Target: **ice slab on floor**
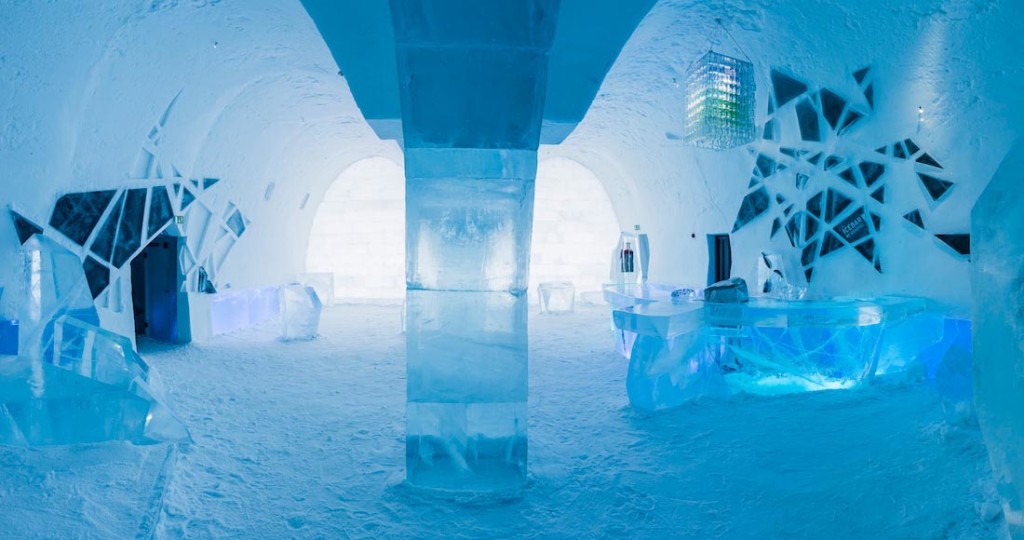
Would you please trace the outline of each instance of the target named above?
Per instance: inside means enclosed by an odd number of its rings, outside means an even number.
[[[1024,145],[1018,145],[1010,153],[978,200],[972,212],[971,248],[972,270],[974,369],[974,399],[978,420],[984,436],[1007,523],[1012,539],[1024,539],[1024,348],[1024,297],[1021,293],[1021,284],[1024,279],[1024,239],[1020,236],[1024,226],[1024,190],[1020,187],[1024,173]]]
[[[292,340],[307,340],[315,338],[318,332],[322,308],[321,302],[314,288],[309,285],[284,285],[280,290],[280,310],[282,321],[282,338],[287,341]]]
[[[188,441],[189,431],[164,403],[162,386],[157,376],[135,351],[127,338],[64,315],[53,324],[53,352],[44,357],[24,356],[0,362],[0,444],[31,446],[75,444],[115,440],[126,440],[138,444]]]

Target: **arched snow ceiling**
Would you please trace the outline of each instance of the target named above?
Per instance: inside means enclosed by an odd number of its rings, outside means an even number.
[[[46,220],[59,193],[117,186],[129,179],[146,137],[177,95],[160,143],[161,154],[185,175],[221,177],[227,195],[252,221],[250,240],[237,248],[240,258],[278,252],[259,276],[240,266],[231,278],[236,285],[281,279],[300,268],[314,206],[341,169],[362,158],[378,155],[401,162],[401,152],[394,142],[378,140],[366,124],[330,54],[299,0],[115,0],[77,3],[1,2],[0,14],[0,198],[36,220]],[[850,88],[852,71],[870,65],[880,88],[874,122],[863,126],[864,137],[890,143],[911,132],[943,160],[960,182],[954,205],[964,210],[934,217],[950,227],[966,225],[968,209],[1019,131],[1024,73],[1017,54],[1022,44],[1016,28],[1024,13],[1021,3],[991,0],[864,1],[855,3],[820,0],[660,0],[622,50],[585,119],[562,145],[542,148],[542,157],[570,157],[596,172],[606,186],[624,227],[641,221],[655,240],[655,256],[669,279],[703,275],[705,262],[698,253],[704,234],[731,230],[755,157],[743,150],[721,153],[694,150],[679,140],[685,107],[683,83],[686,67],[712,44],[724,53],[749,56],[757,68],[759,115],[765,114],[769,69],[775,66],[818,87]],[[0,219],[0,256],[12,256],[16,245],[10,220]],[[271,201],[263,200],[268,183],[277,184]],[[918,105],[925,108],[925,121],[918,132]]]

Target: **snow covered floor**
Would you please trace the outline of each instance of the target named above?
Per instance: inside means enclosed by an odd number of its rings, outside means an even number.
[[[0,538],[523,538],[866,539],[989,539],[1006,535],[994,498],[986,454],[977,428],[946,422],[938,396],[925,386],[886,384],[860,390],[826,392],[771,398],[740,397],[725,401],[702,401],[664,414],[643,415],[626,406],[624,360],[614,356],[606,309],[595,308],[558,318],[531,314],[531,347],[529,448],[530,484],[524,498],[512,501],[439,501],[404,486],[404,347],[398,307],[343,305],[326,310],[319,341],[285,344],[276,340],[276,327],[243,331],[208,343],[177,348],[144,344],[144,355],[162,373],[171,404],[191,428],[195,443],[180,449],[113,444],[27,450],[0,448]]]

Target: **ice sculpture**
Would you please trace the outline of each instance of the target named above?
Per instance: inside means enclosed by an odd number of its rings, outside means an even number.
[[[156,375],[134,351],[128,339],[68,316],[54,320],[52,353],[43,358],[24,356],[0,366],[0,443],[25,446],[87,443],[115,440],[126,440],[138,444],[189,441],[190,437],[187,429],[162,402],[162,388]]]
[[[977,416],[985,438],[1006,521],[1013,539],[1024,539],[1024,348],[1024,297],[1021,292],[1024,281],[1024,240],[1020,237],[1024,226],[1024,191],[1021,181],[1024,176],[1024,145],[1019,144],[1010,153],[978,200],[972,212],[971,239],[974,350],[974,387]]]
[[[869,300],[821,301],[782,301],[755,297],[746,303],[707,303],[691,300],[671,302],[655,301],[615,310],[613,316],[617,328],[637,335],[631,351],[627,390],[631,403],[638,408],[653,410],[677,406],[686,400],[705,395],[720,395],[727,390],[761,394],[773,394],[849,387],[873,377],[885,342],[912,360],[943,337],[941,319],[932,315],[926,300],[906,297],[883,297]],[[905,336],[914,337],[897,347],[895,341]]]
[[[713,303],[740,303],[749,301],[748,292],[746,281],[741,278],[731,278],[708,286],[704,291],[704,298],[706,302]]]
[[[294,340],[308,340],[313,339],[318,335],[318,331],[322,309],[322,304],[314,288],[310,286],[295,284],[283,286],[280,290],[280,313],[282,320],[282,339],[287,341]]]
[[[566,313],[574,311],[575,299],[575,286],[570,282],[546,282],[538,284],[538,294],[540,301],[540,305],[541,313]]]
[[[636,224],[634,232],[622,232],[612,254],[610,277],[610,281],[617,284],[646,283],[649,275],[650,265],[650,249],[648,235],[640,232],[640,226]]]
[[[688,100],[685,132],[687,142],[699,147],[721,150],[731,148],[752,142],[755,136],[755,97],[756,91],[752,63],[710,51],[690,66],[687,73],[687,84]]]

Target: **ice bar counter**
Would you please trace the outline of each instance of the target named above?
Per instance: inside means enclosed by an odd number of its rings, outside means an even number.
[[[632,405],[647,411],[674,407],[699,396],[736,393],[773,394],[852,387],[881,373],[902,370],[923,351],[943,339],[943,317],[932,310],[927,299],[891,295],[869,299],[789,300],[755,297],[743,303],[712,303],[682,295],[665,294],[665,286],[624,288],[612,285],[605,288],[605,297],[613,307],[613,321],[619,335],[620,351],[630,359],[626,388]]]

